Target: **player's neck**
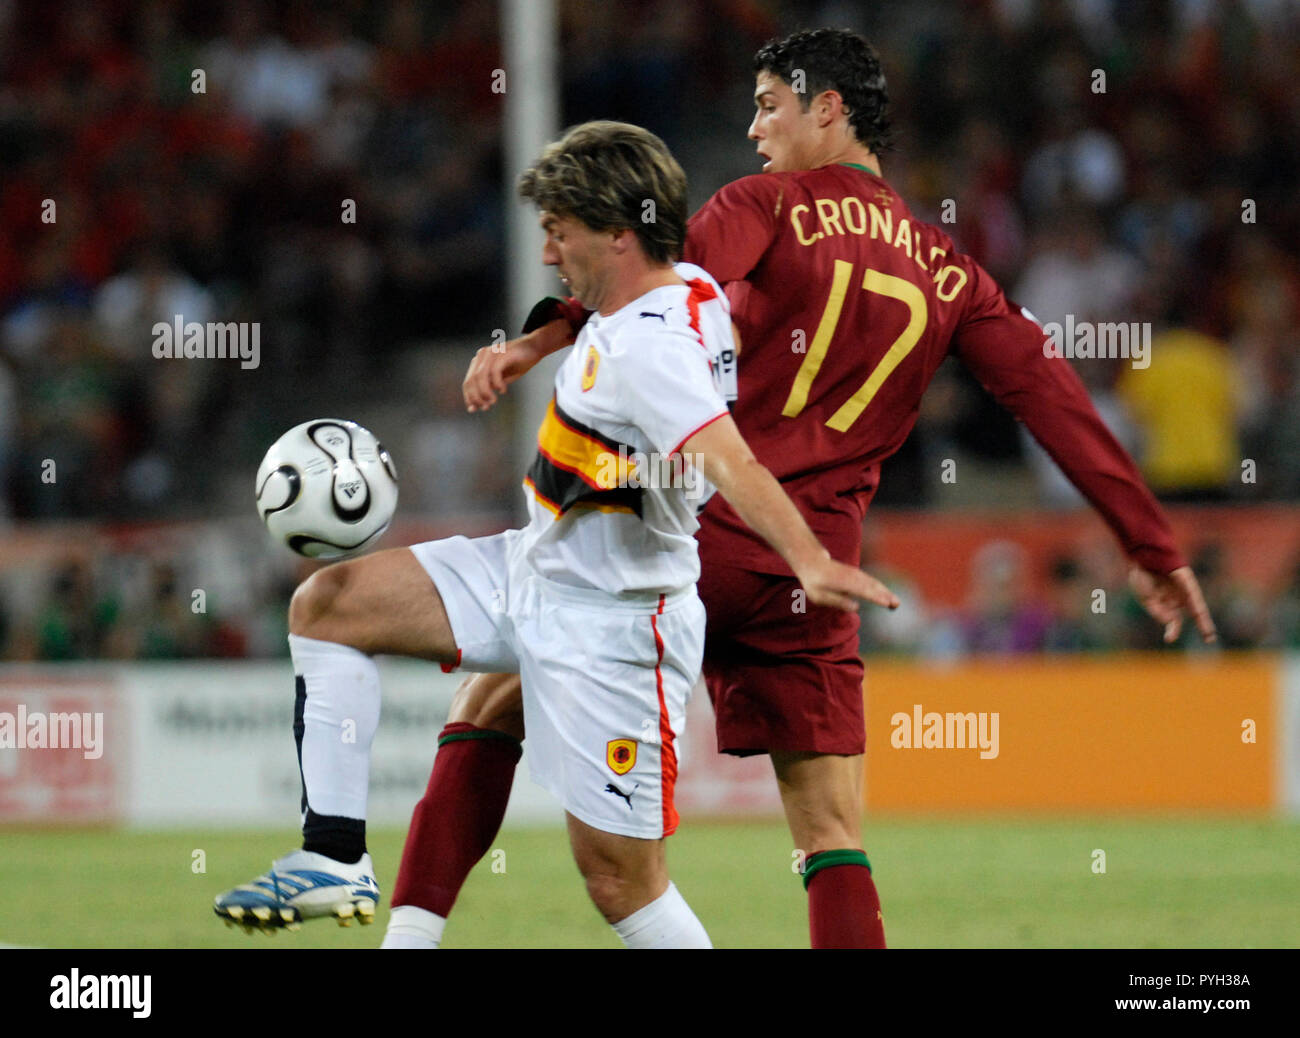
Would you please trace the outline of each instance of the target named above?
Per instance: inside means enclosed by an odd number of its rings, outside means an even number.
[[[685,284],[670,264],[665,266],[644,266],[633,272],[613,287],[606,298],[602,299],[597,307],[598,312],[603,316],[608,316],[649,292],[660,287]]]
[[[855,143],[851,143],[833,150],[831,155],[820,165],[831,165],[836,164],[858,166],[868,170],[877,176],[881,176],[881,165],[879,159],[868,147]]]

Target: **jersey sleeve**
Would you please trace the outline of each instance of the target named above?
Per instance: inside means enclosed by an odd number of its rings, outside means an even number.
[[[1046,354],[1046,332],[1019,307],[1010,302],[986,271],[972,263],[972,302],[954,336],[954,350],[977,378],[1023,424],[1113,530],[1128,556],[1145,569],[1163,574],[1185,565],[1166,519],[1131,458],[1102,421],[1076,372],[1064,358]]]
[[[776,236],[784,205],[785,185],[780,175],[757,175],[742,178],[721,188],[689,221],[683,259],[705,269],[721,284],[744,279],[760,261]]]
[[[715,385],[707,353],[700,343],[687,335],[675,332],[637,337],[619,359],[619,389],[621,409],[628,420],[645,434],[652,449],[665,456],[676,453],[687,439],[715,420],[729,414],[729,410]]]

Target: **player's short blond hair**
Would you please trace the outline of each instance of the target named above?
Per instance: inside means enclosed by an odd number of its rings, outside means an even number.
[[[569,128],[560,139],[548,145],[534,165],[522,174],[518,185],[519,195],[543,210],[574,217],[596,231],[630,229],[636,234],[649,259],[661,265],[679,260],[685,240],[687,213],[687,183],[685,173],[662,140],[642,127],[614,121],[592,121]]]

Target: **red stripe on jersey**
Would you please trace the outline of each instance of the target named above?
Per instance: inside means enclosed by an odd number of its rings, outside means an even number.
[[[560,506],[540,492],[537,488],[531,477],[525,477],[523,484],[534,496],[542,505],[558,517],[561,513]]]
[[[545,458],[548,462],[556,468],[576,476],[585,484],[597,490],[607,489],[600,485],[595,478],[584,472],[579,468],[568,464],[558,459],[539,445],[538,454]]]
[[[674,804],[674,793],[678,767],[674,745],[675,735],[672,729],[665,700],[661,666],[664,650],[664,644],[658,629],[655,615],[650,616],[656,646],[657,658],[655,672],[659,710],[659,726],[661,745],[661,793],[664,837],[674,833],[679,823],[679,817]],[[665,595],[659,594],[658,613],[662,615]]]
[[[689,279],[685,282],[691,290],[688,296],[687,302],[690,326],[702,348],[708,349],[704,343],[700,323],[699,312],[700,304],[716,298],[717,294],[712,285],[702,279]]]
[[[669,457],[678,454],[681,448],[689,439],[714,422],[729,415],[731,411],[723,411],[704,422],[689,433],[669,452]]]

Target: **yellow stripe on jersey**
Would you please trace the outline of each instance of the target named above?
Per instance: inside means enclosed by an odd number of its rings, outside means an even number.
[[[525,481],[540,503],[558,517],[574,506],[641,515],[641,488],[627,486],[637,467],[628,459],[636,450],[619,443],[566,414],[552,398],[538,432],[538,453]]]
[[[853,268],[852,262],[837,259],[834,263],[831,289],[827,302],[807,354],[800,366],[782,411],[784,417],[796,417],[803,411],[813,382],[824,360],[836,327],[848,290]]]
[[[560,410],[553,398],[549,404],[538,433],[538,449],[552,464],[576,475],[594,489],[603,490],[626,485],[636,468],[626,457],[633,452],[626,449],[620,457],[619,444],[577,421]]]

